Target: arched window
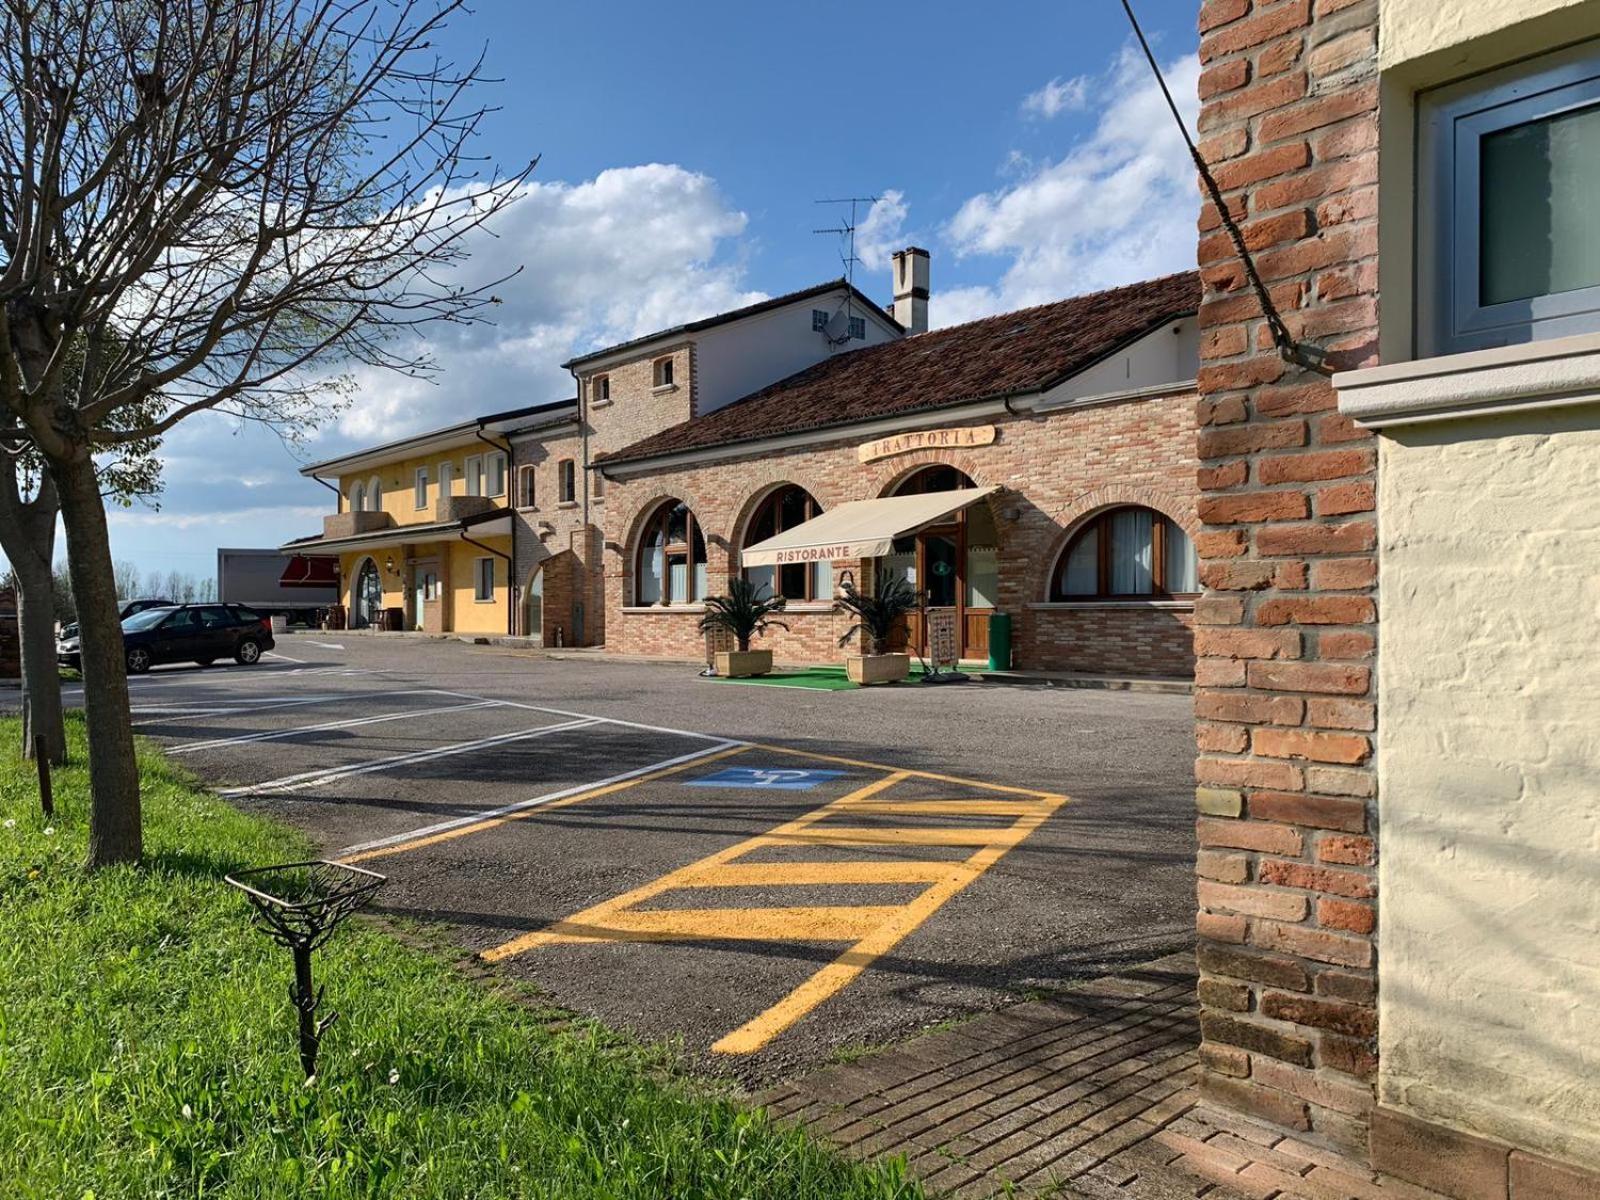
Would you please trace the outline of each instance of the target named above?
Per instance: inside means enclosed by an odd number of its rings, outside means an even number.
[[[773,594],[797,601],[819,601],[832,599],[832,567],[830,562],[822,561],[808,564],[787,564],[780,567],[766,566],[745,568],[745,578],[758,588],[764,586]],[[745,534],[745,545],[752,545],[811,520],[823,510],[804,488],[790,484],[777,488],[762,501]]]
[[[361,511],[365,508],[366,500],[365,486],[358,482],[351,486],[349,497],[349,511]]]
[[[692,512],[681,501],[666,501],[654,512],[644,527],[640,542],[636,575],[635,597],[638,604],[685,604],[703,600],[706,594],[706,554],[703,536]]]
[[[1055,601],[1184,596],[1198,592],[1196,555],[1191,540],[1177,523],[1150,508],[1130,506],[1112,509],[1097,515],[1079,531],[1063,553],[1053,574],[1051,596]]]
[[[374,511],[380,511],[382,507],[382,486],[379,477],[375,475],[368,481],[367,492],[367,507]]]

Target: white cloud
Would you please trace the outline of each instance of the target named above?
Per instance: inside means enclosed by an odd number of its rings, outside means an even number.
[[[354,402],[317,448],[317,457],[338,452],[333,443],[386,440],[459,419],[462,412],[483,414],[570,395],[572,380],[559,364],[575,352],[623,340],[765,298],[765,293],[744,288],[744,260],[724,247],[744,233],[748,217],[730,206],[709,177],[669,163],[606,170],[587,182],[528,183],[514,203],[467,240],[472,256],[453,279],[471,287],[521,265],[521,273],[492,289],[502,302],[494,311],[495,325],[439,328],[428,346],[440,369],[432,379],[408,379],[378,370],[356,370]]]
[[[296,458],[270,430],[217,413],[200,413],[177,426],[162,443],[165,486],[157,512],[143,507],[111,513],[117,554],[156,567],[203,571],[216,545],[270,545],[318,530],[333,496],[298,474],[299,461],[321,459],[479,414],[564,398],[572,392],[571,375],[559,365],[572,354],[766,298],[765,293],[747,288],[741,246],[748,217],[728,202],[711,178],[678,165],[655,163],[607,170],[584,182],[530,182],[516,202],[468,239],[471,256],[442,281],[470,287],[521,266],[519,275],[493,288],[503,302],[493,310],[494,325],[440,326],[429,331],[427,347],[439,369],[431,379],[411,379],[375,369],[356,369],[349,407],[309,437]]]
[[[1064,111],[1082,109],[1086,105],[1091,81],[1087,76],[1080,76],[1067,80],[1056,77],[1039,89],[1025,97],[1020,106],[1023,114],[1048,119],[1052,118]]]
[[[1042,160],[1007,186],[969,198],[946,226],[945,236],[959,257],[990,255],[1010,258],[997,284],[934,291],[930,307],[933,324],[942,326],[1192,267],[1195,253],[1195,220],[1199,204],[1192,161],[1145,61],[1134,47],[1126,46],[1104,78],[1093,82],[1093,93],[1103,98],[1093,130],[1057,160]],[[1164,74],[1191,129],[1197,116],[1198,60],[1192,54],[1164,66]]]
[[[880,271],[886,268],[893,252],[904,247],[907,241],[904,226],[909,210],[902,191],[897,189],[886,189],[872,205],[867,215],[857,226],[856,239],[856,252],[864,266],[874,271]]]

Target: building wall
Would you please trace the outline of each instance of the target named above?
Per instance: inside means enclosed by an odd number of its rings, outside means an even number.
[[[1514,25],[1538,19],[1550,21],[1550,29],[1541,32],[1538,49],[1553,49],[1568,41],[1595,35],[1593,0],[1517,0],[1516,4],[1486,3],[1482,0],[1381,0],[1381,68],[1386,70],[1439,54],[1463,61],[1463,47],[1477,39],[1498,35]]]
[[[1199,254],[1206,295],[1200,315],[1199,435],[1202,598],[1196,607],[1198,910],[1203,1088],[1212,1099],[1364,1152],[1376,1074],[1376,780],[1371,745],[1378,718],[1373,667],[1378,635],[1374,446],[1370,435],[1339,414],[1328,378],[1287,364],[1276,354],[1231,242],[1209,206],[1201,216]],[[1376,208],[1378,87],[1374,75],[1378,0],[1202,0],[1200,144],[1293,336],[1327,347],[1335,367],[1355,367],[1375,359],[1377,330]]]
[[[389,512],[397,525],[427,523],[436,520],[436,507],[439,496],[439,466],[446,461],[452,463],[452,483],[450,495],[465,495],[464,464],[468,456],[486,457],[496,452],[490,446],[476,442],[469,446],[423,456],[414,456],[396,460],[383,466],[341,476],[338,481],[342,497],[341,510],[349,510],[351,494],[357,483],[366,488],[375,476],[382,487],[381,511]],[[415,469],[425,466],[428,470],[427,505],[422,509],[416,509],[414,491]],[[496,499],[503,501],[506,495],[502,492]]]
[[[696,415],[704,415],[831,356],[897,340],[902,336],[884,323],[881,315],[870,312],[857,300],[851,311],[865,320],[866,338],[831,347],[825,335],[812,329],[812,308],[833,313],[843,307],[848,293],[842,286],[836,292],[729,324],[714,327],[696,335],[696,366],[698,374],[695,408]]]
[[[576,427],[566,427],[564,431],[548,434],[534,433],[514,441],[513,484],[517,468],[530,467],[535,477],[534,505],[516,507],[513,522],[515,564],[519,585],[525,587],[535,570],[542,569],[551,558],[571,552],[572,544],[584,528],[583,493],[583,441]],[[543,637],[547,645],[554,645],[559,626],[563,645],[573,645],[574,601],[583,599],[581,587],[576,590],[568,574],[558,580],[546,575],[542,631],[520,629],[520,613],[518,634]],[[566,503],[559,499],[559,466],[567,458],[576,463],[578,498]],[[595,644],[598,634],[584,643]]]
[[[447,629],[452,632],[503,636],[508,632],[510,562],[467,542],[457,541],[441,544],[440,551],[448,550],[449,566],[447,582],[443,577],[440,585],[450,590],[451,616]],[[492,557],[495,563],[495,584],[493,601],[475,600],[475,565],[477,558]],[[510,554],[510,539],[504,536],[479,538],[482,544]]]
[[[1381,1101],[1419,1116],[1600,1169],[1600,845],[1596,782],[1600,774],[1600,533],[1593,504],[1600,491],[1600,402],[1582,407],[1387,429],[1382,440],[1380,507],[1385,521],[1381,558],[1386,597],[1380,691],[1385,716],[1379,760],[1383,782],[1382,943],[1389,969],[1405,973],[1380,991]]]
[[[1071,535],[1091,514],[1124,502],[1149,505],[1194,532],[1193,395],[1182,393],[1056,411],[1050,415],[996,418],[997,438],[992,446],[909,453],[862,465],[856,451],[863,438],[838,439],[808,448],[760,452],[700,465],[671,468],[612,482],[605,515],[605,571],[608,647],[622,652],[697,657],[704,651],[696,607],[640,610],[632,604],[634,567],[642,524],[664,499],[681,499],[691,507],[706,534],[708,586],[713,590],[737,568],[736,551],[759,502],[781,483],[804,486],[825,510],[847,501],[878,497],[918,466],[944,462],[962,469],[980,485],[1001,485],[1008,490],[992,500],[1001,534],[999,608],[1014,615],[1016,665],[1140,674],[1187,674],[1192,670],[1188,606],[1156,604],[1055,605],[1048,603],[1050,573]],[[780,659],[833,662],[843,653],[835,644],[848,623],[827,605],[795,606],[791,632],[774,631],[762,644]],[[835,563],[836,583],[846,569],[862,580],[871,564]]]

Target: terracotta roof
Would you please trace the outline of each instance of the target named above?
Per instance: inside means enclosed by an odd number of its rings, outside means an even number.
[[[561,364],[565,369],[672,336],[700,331],[745,318],[807,299],[825,295],[841,288],[849,290],[861,304],[895,329],[903,329],[890,312],[842,277],[789,293],[700,319],[657,331],[626,341],[578,355]]]
[[[1048,389],[1167,322],[1198,311],[1201,292],[1198,273],[1186,272],[984,319],[837,355],[702,417],[681,423],[595,460],[616,463],[851,424],[884,417]]]

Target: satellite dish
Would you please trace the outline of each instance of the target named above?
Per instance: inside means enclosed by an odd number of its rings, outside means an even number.
[[[849,328],[849,317],[845,310],[841,308],[833,314],[826,325],[825,334],[830,343],[839,344],[848,340]]]

